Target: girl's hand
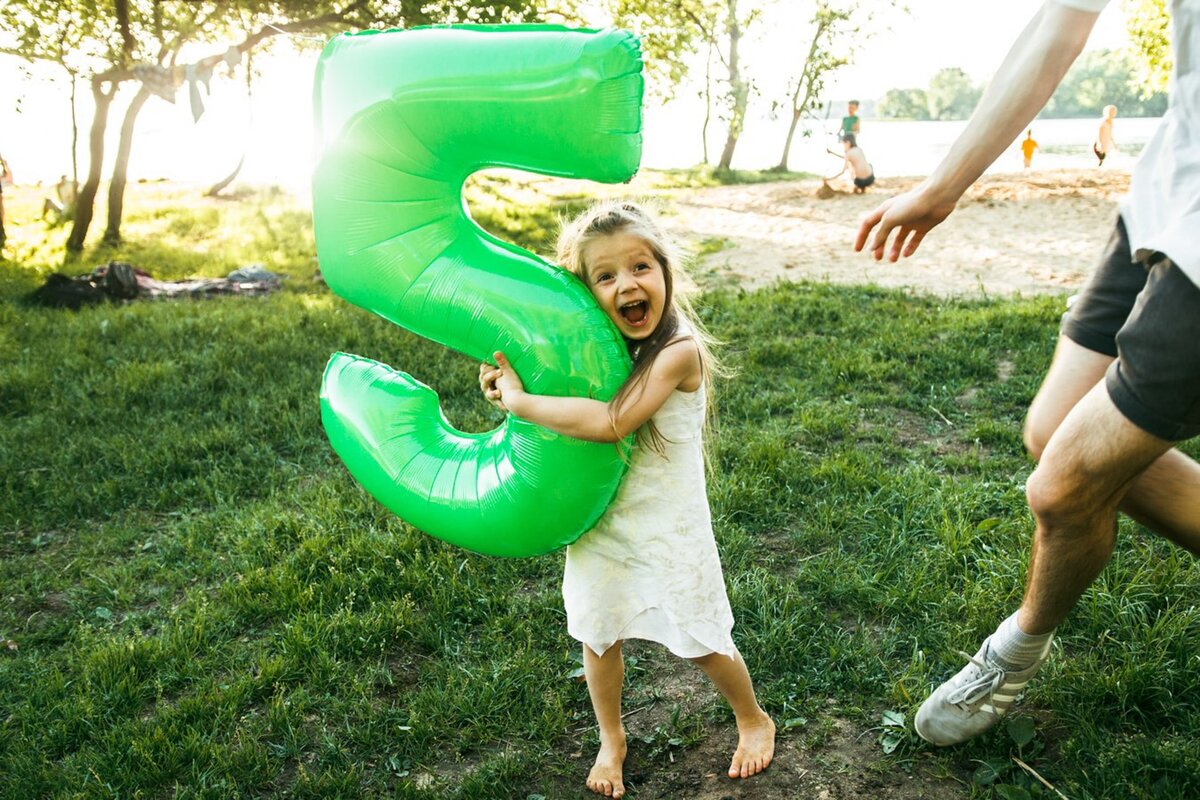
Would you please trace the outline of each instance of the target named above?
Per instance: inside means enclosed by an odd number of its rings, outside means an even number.
[[[502,352],[497,351],[494,355],[498,369],[498,374],[492,380],[492,384],[499,392],[499,398],[503,403],[507,397],[511,400],[512,396],[523,394],[524,390],[523,384],[508,360]]]
[[[497,366],[486,362],[480,364],[479,373],[480,389],[489,403],[501,410],[507,412],[507,408],[501,400],[501,393],[496,385],[496,381],[503,372]]]

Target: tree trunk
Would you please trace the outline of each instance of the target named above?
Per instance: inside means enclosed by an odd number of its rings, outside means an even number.
[[[215,197],[234,180],[239,173],[243,166],[245,158],[245,153],[239,160],[239,161],[230,174],[217,183],[212,186],[205,192],[205,196],[210,197]]]
[[[149,89],[143,84],[131,101],[125,115],[120,134],[119,145],[110,183],[108,201],[108,219],[103,241],[108,244],[116,244],[120,242],[120,227],[123,209],[123,196],[127,180],[127,172],[136,117],[150,95]]]
[[[796,87],[791,97],[793,115],[779,163],[774,167],[773,171],[786,172],[791,147],[796,129],[803,114],[809,107],[821,76],[825,70],[821,70],[815,61],[821,39],[832,29],[832,18],[826,17],[818,9],[817,22],[807,55],[800,76],[796,82]],[[802,91],[804,98],[800,99]]]
[[[705,107],[705,114],[702,129],[702,144],[703,162],[706,166],[710,163],[707,142],[707,132],[711,118],[712,99],[711,96],[711,72],[713,43],[710,38],[708,45],[708,50],[706,58],[706,68],[704,93]]]
[[[77,75],[71,71],[71,95],[70,99],[71,105],[71,127],[72,131],[71,146],[72,181],[74,187],[78,188],[79,180],[77,157],[78,131],[78,122],[76,108]]]
[[[740,37],[740,28],[737,16],[737,0],[727,0],[728,17],[727,28],[730,41],[729,72],[730,96],[733,101],[727,137],[718,166],[718,170],[730,170],[734,150],[743,128],[745,115],[748,103],[749,87],[746,81],[741,78],[739,69],[738,48]]]
[[[246,79],[248,114],[247,134],[244,138],[243,153],[239,161],[230,174],[212,186],[206,191],[205,196],[215,197],[236,178],[243,166],[249,148],[248,144],[253,126],[253,91],[252,82],[253,78],[252,57],[249,51],[246,55]]]
[[[794,108],[791,122],[784,146],[780,161],[774,168],[774,171],[781,172],[786,172],[788,169],[788,162],[790,150],[793,140],[795,131],[801,118],[801,110]]]
[[[88,178],[79,192],[76,202],[76,216],[66,247],[69,252],[81,252],[93,216],[95,199],[101,176],[104,153],[104,140],[109,109],[117,88],[116,84],[112,83],[109,93],[105,93],[102,87],[107,80],[93,77],[92,88],[95,105],[95,111],[90,133],[89,146],[90,160]]]

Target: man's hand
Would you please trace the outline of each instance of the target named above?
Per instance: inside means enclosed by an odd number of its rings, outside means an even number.
[[[954,209],[957,199],[937,198],[924,182],[915,189],[885,201],[865,217],[860,224],[854,244],[855,252],[861,252],[866,245],[877,261],[883,259],[890,235],[896,231],[888,256],[889,261],[896,262],[901,255],[908,257],[914,253],[926,234],[934,227],[948,217]],[[874,236],[870,235],[877,225]]]

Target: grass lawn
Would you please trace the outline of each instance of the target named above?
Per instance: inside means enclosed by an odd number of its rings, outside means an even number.
[[[517,561],[471,555],[411,529],[360,491],[327,445],[316,399],[324,362],[335,349],[362,354],[410,372],[438,389],[447,416],[463,430],[489,430],[499,417],[477,394],[476,364],[347,305],[316,280],[309,212],[285,195],[261,190],[234,201],[201,199],[174,186],[131,185],[123,244],[62,264],[65,232],[35,222],[41,196],[31,187],[7,192],[9,245],[0,264],[0,797],[233,797],[578,798],[596,741],[577,645],[567,637],[559,592],[562,554]],[[766,707],[780,725],[779,762],[743,785],[720,778],[732,747],[732,714],[694,674],[652,647],[633,648],[627,679],[631,798],[955,797],[1196,798],[1200,788],[1200,563],[1124,519],[1113,561],[1060,631],[1054,655],[1010,723],[966,746],[935,752],[910,733],[915,707],[1018,602],[1031,527],[1022,486],[1031,469],[1021,444],[1020,423],[1054,346],[1062,298],[954,302],[865,288],[782,285],[761,292],[709,292],[698,305],[738,374],[721,387],[710,496],[741,647]],[[253,261],[290,277],[269,297],[135,302],[71,312],[27,307],[20,299],[54,270],[79,274],[112,259],[128,260],[163,279],[220,275]],[[584,195],[531,204],[510,201],[503,180],[479,182],[471,202],[483,224],[543,252],[557,217],[587,203]],[[1011,758],[1015,755],[1056,789],[1047,789]]]

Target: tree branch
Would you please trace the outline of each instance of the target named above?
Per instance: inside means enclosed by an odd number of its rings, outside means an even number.
[[[283,33],[297,32],[327,24],[344,21],[353,11],[361,9],[366,3],[360,1],[352,3],[343,10],[304,20],[295,21],[279,25],[267,24],[235,45],[240,53],[248,52],[264,39]],[[132,68],[116,67],[94,75],[92,81],[118,83],[134,78]],[[198,70],[215,66],[223,60],[229,47],[219,53],[208,56],[194,62]]]

